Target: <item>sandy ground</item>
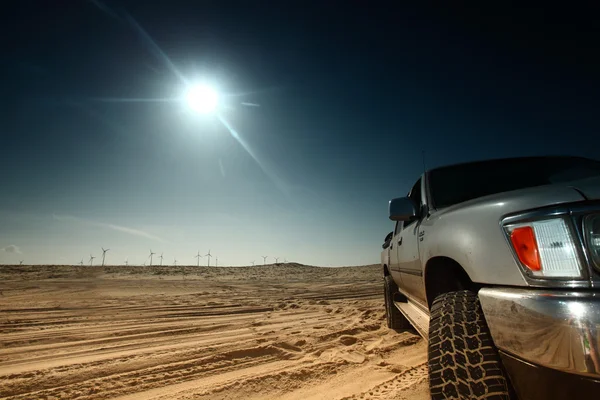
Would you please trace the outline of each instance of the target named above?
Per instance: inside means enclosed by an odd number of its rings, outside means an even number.
[[[277,266],[237,268],[155,267],[0,267],[0,398],[30,399],[322,399],[428,399],[425,343],[414,331],[394,332],[384,327],[382,283],[378,266],[336,268],[320,268],[288,264]]]

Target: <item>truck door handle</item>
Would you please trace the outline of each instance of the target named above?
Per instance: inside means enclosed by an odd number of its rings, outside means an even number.
[[[399,246],[402,245],[402,237],[400,237],[399,241],[398,239],[398,244]]]

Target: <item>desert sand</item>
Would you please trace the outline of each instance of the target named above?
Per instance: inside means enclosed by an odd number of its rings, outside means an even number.
[[[426,368],[426,343],[413,331],[395,332],[385,327],[380,266],[329,268],[310,267],[291,263],[286,265],[251,267],[134,267],[0,266],[0,398],[27,399],[329,399],[425,399],[429,396]]]

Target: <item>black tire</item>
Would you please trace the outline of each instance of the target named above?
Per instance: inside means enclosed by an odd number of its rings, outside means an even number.
[[[437,297],[432,304],[429,330],[428,361],[431,397],[435,400],[442,399],[510,399],[511,388],[500,359],[497,349],[494,345],[477,295],[470,291],[457,291],[443,294]]]
[[[401,329],[406,329],[411,328],[411,325],[407,318],[397,309],[393,302],[394,294],[398,292],[398,288],[392,277],[388,275],[384,277],[384,290],[385,306],[386,320],[388,328],[400,330]]]

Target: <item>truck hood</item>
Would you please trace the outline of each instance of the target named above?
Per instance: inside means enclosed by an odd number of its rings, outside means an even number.
[[[600,199],[600,177],[593,177],[580,180],[570,182],[569,184],[572,188],[576,189],[584,195],[586,199],[591,200],[596,200]]]
[[[479,209],[486,208],[486,209],[493,208],[502,213],[507,213],[536,208],[540,207],[572,203],[588,200],[600,199],[600,177],[596,177],[580,180],[539,186],[494,194],[454,205],[443,209],[439,209],[435,214],[439,216],[446,215],[455,211],[460,212],[467,210]]]

